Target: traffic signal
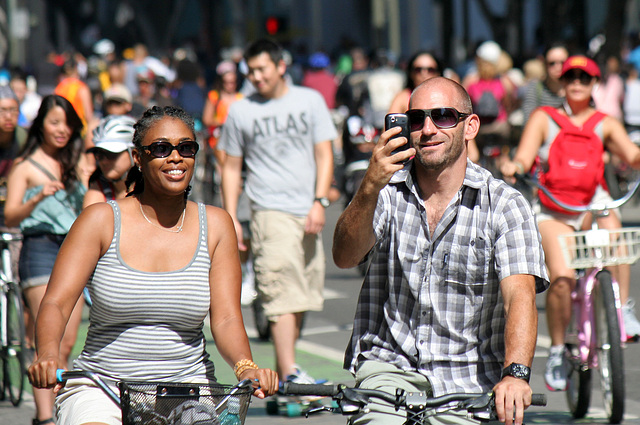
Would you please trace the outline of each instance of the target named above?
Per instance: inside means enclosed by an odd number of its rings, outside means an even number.
[[[272,36],[285,32],[287,29],[288,23],[286,18],[279,16],[268,16],[265,21],[265,28],[268,34]]]

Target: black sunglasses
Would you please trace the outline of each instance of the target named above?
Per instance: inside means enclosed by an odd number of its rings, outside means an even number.
[[[434,67],[414,67],[413,66],[412,71],[416,73],[421,73],[425,71],[432,74],[437,73],[438,73],[438,69]]]
[[[427,116],[431,119],[433,123],[437,128],[442,129],[453,128],[462,120],[471,115],[470,113],[463,113],[458,111],[454,108],[448,107],[443,108],[425,109],[412,109],[407,111],[406,114],[408,117],[410,129],[410,132],[422,130]]]
[[[190,158],[195,156],[199,149],[199,144],[195,141],[189,140],[187,141],[183,141],[175,146],[168,142],[163,141],[151,143],[150,145],[142,146],[142,149],[148,151],[151,156],[157,158],[165,158],[171,155],[173,150],[177,150],[180,155],[185,158]]]
[[[564,61],[548,61],[547,64],[550,67],[559,65],[563,65],[564,63]]]
[[[583,71],[575,70],[573,71],[569,71],[563,75],[562,74],[561,80],[567,84],[579,79],[580,84],[585,86],[590,84],[594,77]]]

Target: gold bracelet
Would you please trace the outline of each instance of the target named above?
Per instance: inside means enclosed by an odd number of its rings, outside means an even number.
[[[252,369],[259,369],[259,368],[252,360],[248,359],[243,359],[239,361],[234,365],[234,372],[238,380],[239,380],[241,375],[247,370]]]

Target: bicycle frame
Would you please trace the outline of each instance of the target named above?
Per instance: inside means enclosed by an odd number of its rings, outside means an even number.
[[[592,324],[595,323],[595,313],[593,299],[593,294],[595,287],[597,281],[595,277],[604,268],[594,268],[586,275],[579,277],[575,287],[571,294],[572,306],[576,319],[576,339],[580,356],[580,362],[590,368],[597,368],[598,364],[597,349],[597,335],[593,330]],[[612,278],[612,283],[615,296],[616,308],[618,316],[618,321],[621,333],[621,343],[624,345],[627,341],[622,318],[621,305],[619,294],[619,287],[617,281]]]
[[[519,176],[526,183],[536,185],[555,203],[567,211],[577,213],[591,212],[591,230],[557,235],[567,266],[576,270],[576,284],[571,292],[572,317],[565,335],[565,358],[568,362],[567,400],[574,419],[586,416],[590,402],[591,384],[591,369],[599,370],[606,413],[611,423],[620,423],[624,413],[624,380],[622,351],[627,341],[622,314],[619,285],[607,267],[632,264],[640,258],[640,228],[599,229],[598,219],[608,216],[609,210],[618,208],[630,200],[640,187],[640,178],[635,182],[632,189],[620,199],[604,204],[593,203],[585,206],[570,206],[559,201],[535,179]]]

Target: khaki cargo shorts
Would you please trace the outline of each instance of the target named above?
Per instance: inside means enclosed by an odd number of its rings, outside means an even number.
[[[320,311],[323,307],[323,294],[325,275],[325,259],[321,235],[309,235],[304,232],[305,217],[299,217],[278,211],[253,211],[251,226],[251,245],[254,258],[256,289],[262,302],[266,315],[270,320],[280,315],[308,311]]]

